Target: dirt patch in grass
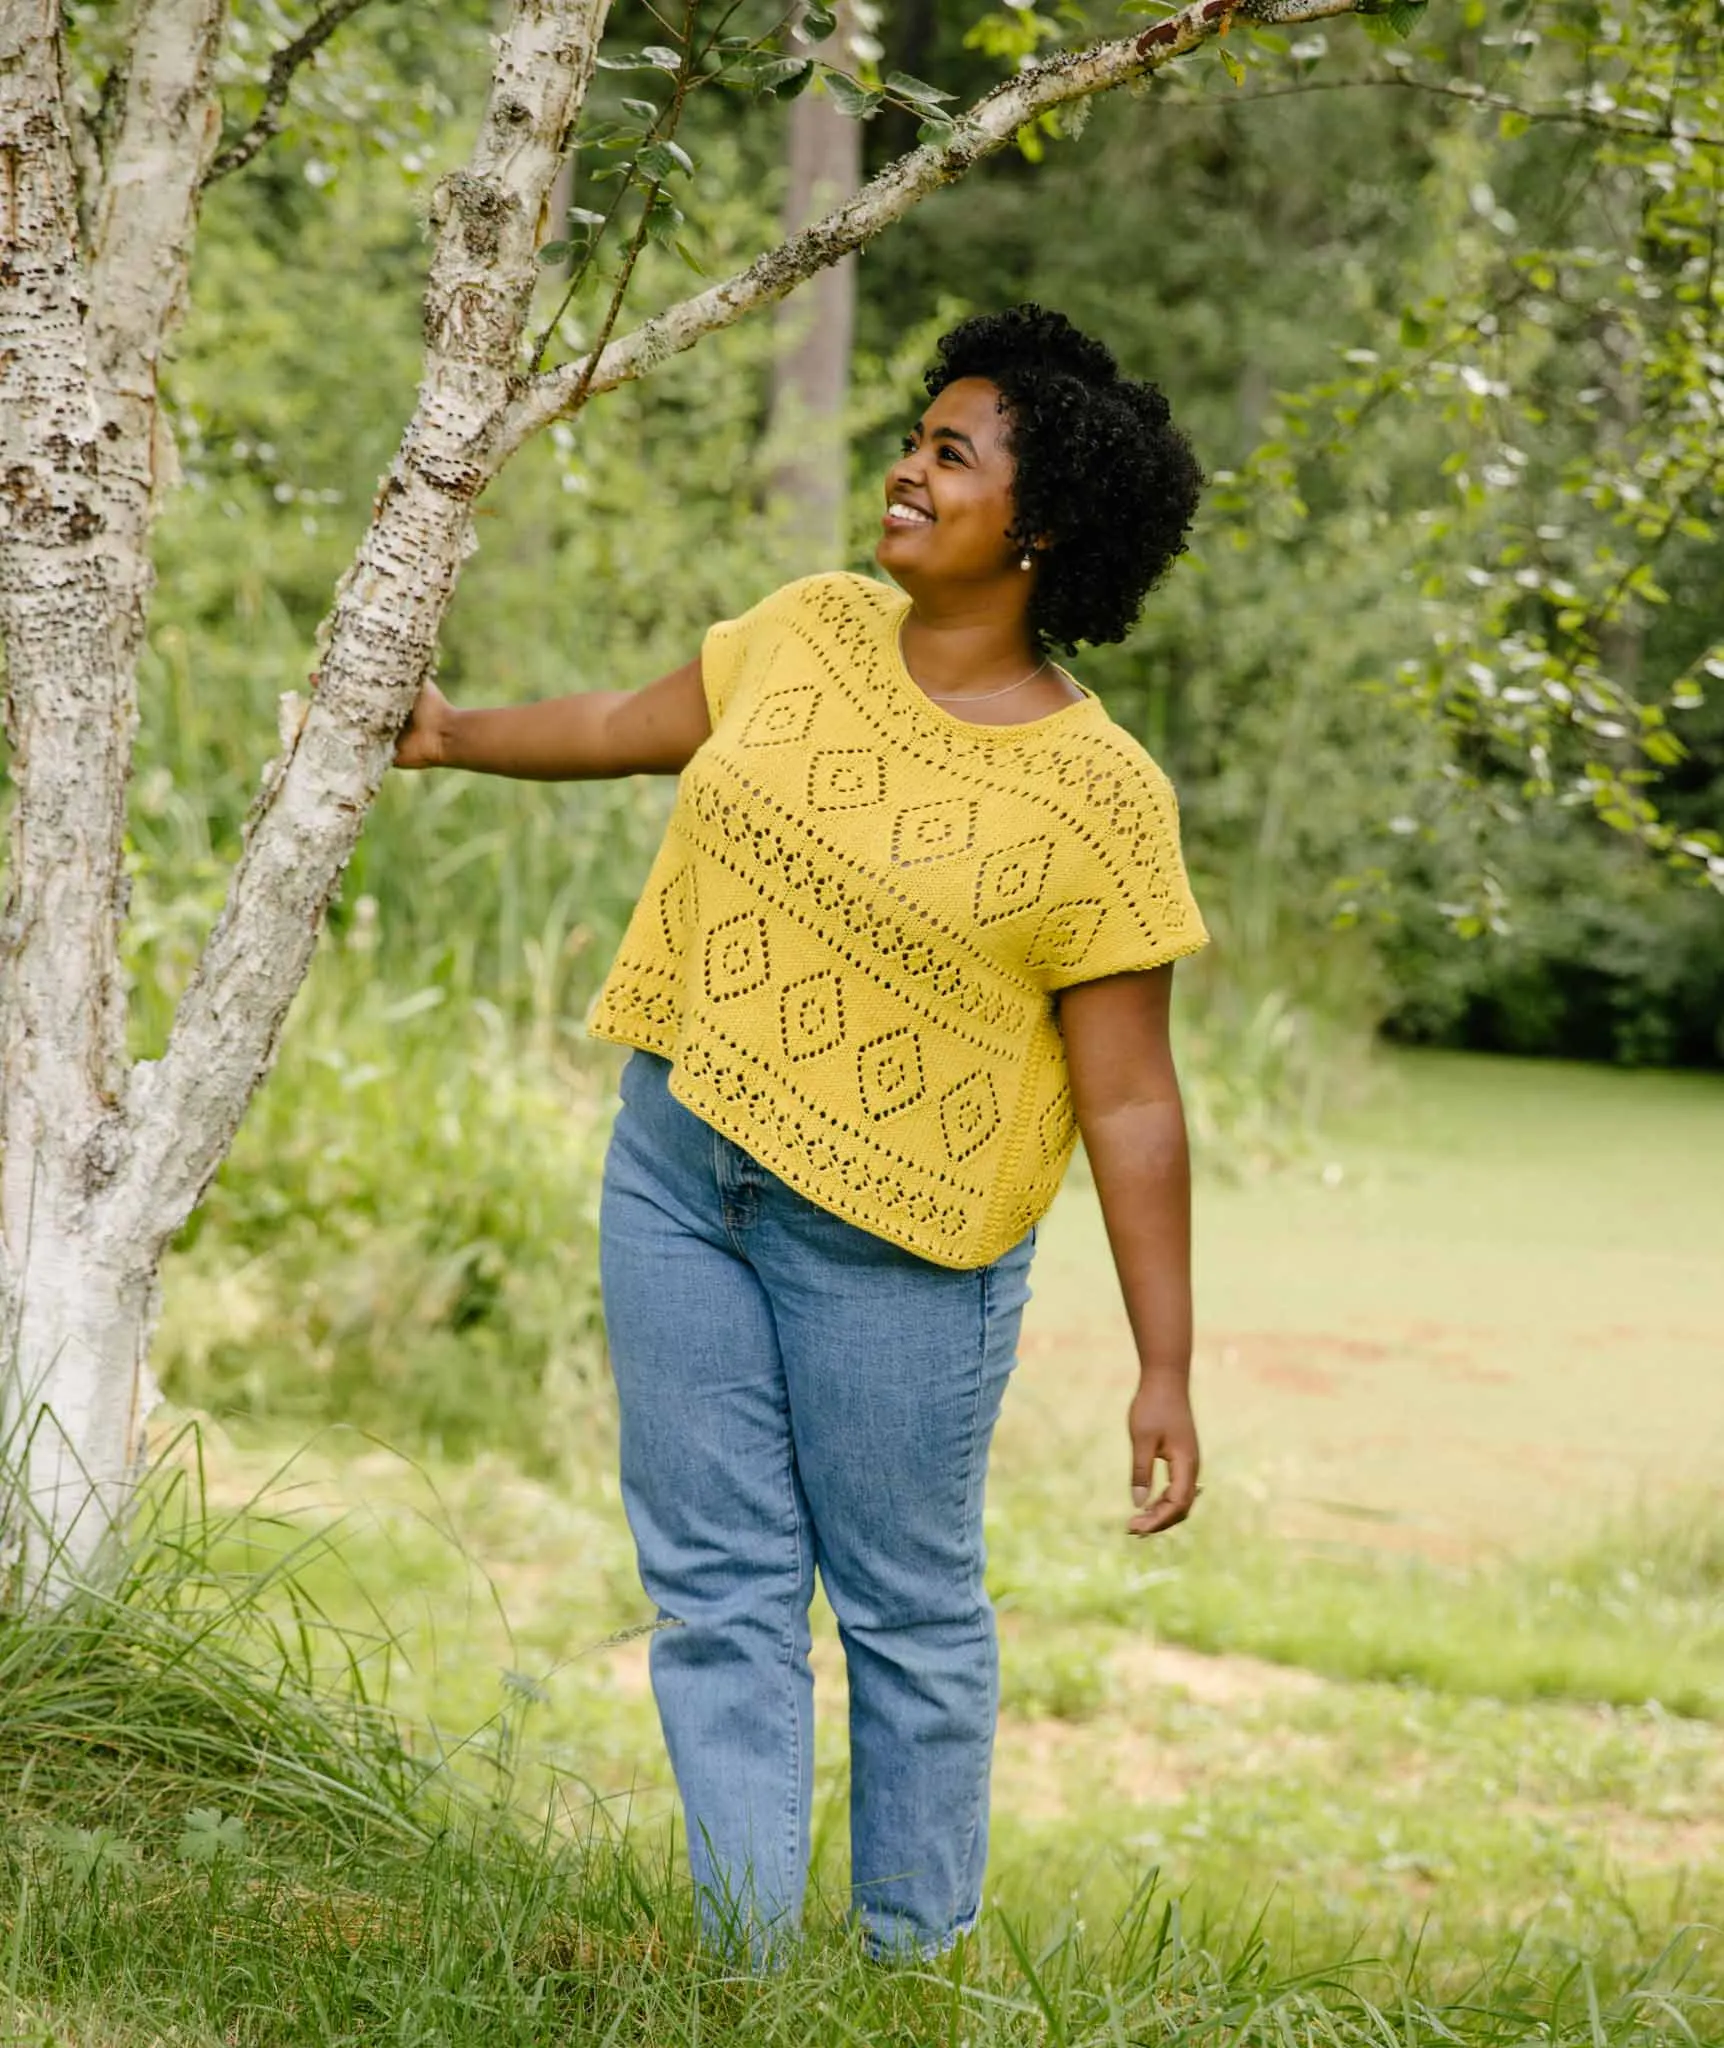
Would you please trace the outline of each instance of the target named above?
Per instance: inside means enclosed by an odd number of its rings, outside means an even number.
[[[996,1750],[993,1797],[996,1811],[1033,1823],[1057,1822],[1092,1810],[1099,1791],[1110,1806],[1155,1807],[1176,1804],[1188,1795],[1193,1781],[1176,1744],[1127,1725],[1112,1716],[1082,1725],[1045,1717],[1026,1721],[1003,1717]]]
[[[1177,1689],[1201,1704],[1225,1707],[1251,1705],[1277,1696],[1306,1695],[1322,1690],[1328,1682],[1310,1671],[1240,1655],[1210,1655],[1162,1643],[1132,1643],[1109,1658],[1110,1671],[1127,1697],[1145,1689],[1162,1690]]]

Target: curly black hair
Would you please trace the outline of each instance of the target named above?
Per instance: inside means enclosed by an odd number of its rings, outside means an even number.
[[[999,388],[1016,466],[1014,545],[1038,545],[1039,569],[1027,623],[1038,648],[1119,641],[1129,632],[1151,587],[1184,550],[1204,478],[1187,438],[1172,422],[1168,401],[1156,385],[1123,377],[1111,352],[1056,312],[1025,304],[965,320],[942,337],[924,382],[930,399],[959,378],[982,378]]]

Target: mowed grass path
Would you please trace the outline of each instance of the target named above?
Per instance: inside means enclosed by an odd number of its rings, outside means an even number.
[[[1074,1180],[1046,1227],[1021,1369],[1001,1432],[989,1513],[1006,1664],[990,1894],[1040,1924],[1063,1912],[1106,1914],[1156,1865],[1199,1922],[1268,1916],[1290,1964],[1355,1944],[1457,1963],[1518,1934],[1627,1965],[1685,1920],[1724,1921],[1724,1650],[1709,1450],[1722,1430],[1724,1084],[1422,1056],[1387,1061],[1372,1100],[1310,1171],[1200,1189],[1200,1405],[1212,1464],[1194,1524],[1150,1546],[1126,1540],[1123,1411],[1133,1370],[1093,1196]],[[645,1620],[602,1425],[571,1451],[568,1483],[548,1488],[496,1463],[429,1467],[323,1444],[297,1462],[283,1499],[301,1529],[347,1514],[337,1551],[308,1574],[332,1614],[392,1639],[392,1699],[445,1731],[468,1731],[534,1686],[526,1743],[565,1776],[554,1804],[581,1827],[593,1792],[617,1825],[654,1839],[673,1809],[639,1642],[606,1639]],[[818,1635],[822,1881],[841,1896],[845,1791],[841,1662],[828,1617]],[[1682,1479],[1704,1528],[1697,1555],[1613,1550],[1610,1516]],[[215,1446],[217,1493],[241,1499],[270,1469],[267,1446]],[[1583,1538],[1606,1546],[1574,1569],[1514,1562]]]

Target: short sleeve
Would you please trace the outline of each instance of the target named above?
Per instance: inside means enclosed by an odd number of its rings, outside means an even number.
[[[711,725],[716,729],[730,702],[746,662],[749,639],[758,622],[762,606],[757,606],[736,618],[715,623],[708,630],[703,640],[700,659],[702,683]]]
[[[1116,974],[1151,970],[1202,949],[1209,937],[1192,891],[1182,855],[1177,800],[1169,779],[1145,753],[1134,758],[1119,760],[1091,784],[1095,806],[1087,873],[1071,899],[1044,916],[1028,961],[1050,992]]]
[[[768,643],[817,586],[835,579],[816,575],[799,579],[770,593],[742,615],[713,624],[707,631],[701,647],[702,682],[711,724],[715,730],[728,709],[751,662],[769,650]]]

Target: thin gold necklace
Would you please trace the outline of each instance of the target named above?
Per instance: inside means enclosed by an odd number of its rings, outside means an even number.
[[[923,691],[925,695],[933,702],[977,702],[988,701],[1021,688],[1047,668],[1048,663],[1045,655],[1031,670],[1012,684],[992,692],[943,694]]]

